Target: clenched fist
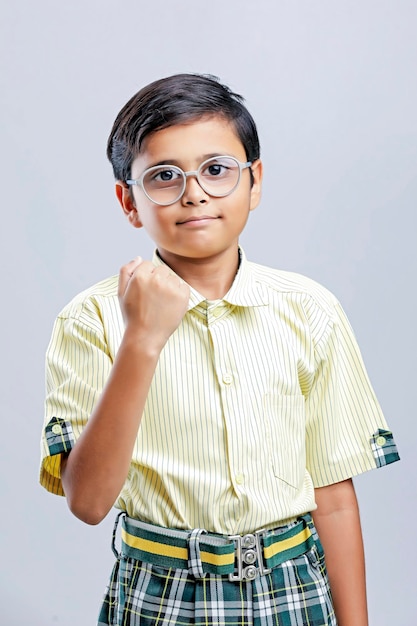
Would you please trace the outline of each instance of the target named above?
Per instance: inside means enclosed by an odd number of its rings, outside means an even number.
[[[180,323],[187,310],[190,291],[189,286],[176,274],[166,266],[155,267],[150,261],[144,261],[138,257],[121,268],[119,276],[118,296],[126,327],[126,332],[137,334],[138,338],[145,339],[161,349]]]

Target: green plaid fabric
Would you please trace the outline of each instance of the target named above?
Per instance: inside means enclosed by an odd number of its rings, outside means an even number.
[[[399,456],[395,442],[391,431],[379,429],[374,434],[370,440],[371,448],[373,452],[376,464],[378,468],[399,460]]]
[[[73,447],[74,443],[74,437],[71,424],[70,422],[54,416],[48,423],[45,429],[46,442],[48,447],[50,456],[52,456],[63,453],[69,453]]]
[[[310,525],[315,543],[305,554],[285,562],[274,568],[270,573],[250,581],[230,582],[228,577],[208,573],[204,578],[196,578],[186,569],[167,569],[131,558],[121,554],[115,564],[100,612],[98,626],[183,626],[187,625],[208,626],[337,626],[325,566],[323,550],[312,521]]]

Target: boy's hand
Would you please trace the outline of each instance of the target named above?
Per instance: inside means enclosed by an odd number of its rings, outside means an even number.
[[[138,257],[121,268],[119,276],[118,296],[126,327],[126,332],[133,333],[141,340],[149,341],[153,346],[162,349],[169,337],[179,325],[187,310],[190,291],[188,284],[166,266],[155,267],[150,261],[144,261]]]

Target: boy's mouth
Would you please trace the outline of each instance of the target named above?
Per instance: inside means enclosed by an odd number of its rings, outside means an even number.
[[[187,224],[191,224],[201,222],[201,223],[213,220],[218,219],[218,216],[200,215],[196,216],[191,216],[183,220],[177,222],[178,225]]]

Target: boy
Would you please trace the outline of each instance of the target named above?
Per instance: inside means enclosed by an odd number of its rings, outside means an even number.
[[[122,511],[122,547],[117,559],[100,613],[99,624],[147,625],[154,624],[254,624],[366,626],[367,622],[364,563],[359,517],[352,476],[399,459],[396,448],[369,383],[354,337],[342,309],[332,294],[307,278],[249,263],[237,242],[250,213],[260,201],[262,172],[256,127],[241,98],[211,77],[183,74],[156,81],[138,92],[119,113],[108,140],[108,155],[115,173],[117,198],[132,227],[145,228],[158,247],[152,262],[137,258],[121,268],[120,275],[104,281],[75,298],[57,318],[47,356],[47,390],[41,482],[49,491],[66,496],[71,511],[88,524],[98,524],[114,505]]]

